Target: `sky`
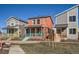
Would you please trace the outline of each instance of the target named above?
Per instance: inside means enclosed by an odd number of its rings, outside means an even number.
[[[55,23],[55,15],[71,7],[75,5],[76,4],[0,4],[0,27],[5,27],[6,25],[6,20],[9,18],[7,17],[14,16],[26,21],[29,17],[33,17],[42,16],[51,16],[54,23]]]

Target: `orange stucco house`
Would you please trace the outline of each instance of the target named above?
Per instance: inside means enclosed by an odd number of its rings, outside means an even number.
[[[39,16],[41,17],[36,17],[30,18],[27,20],[28,24],[28,26],[26,28],[26,34],[30,34],[33,40],[33,37],[35,40],[35,38],[39,39],[43,39],[42,40],[46,38],[47,38],[47,36],[52,32],[50,31],[54,31],[52,29],[54,25],[53,21],[52,20],[51,16]]]

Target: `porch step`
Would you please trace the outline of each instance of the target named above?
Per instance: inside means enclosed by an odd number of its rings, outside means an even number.
[[[45,39],[41,36],[34,36],[30,37],[31,38],[27,41],[41,41]]]
[[[30,38],[32,39],[36,39],[40,40],[44,39],[40,36],[34,36],[32,37]]]
[[[26,41],[31,37],[24,37],[26,38],[22,39],[22,41]]]

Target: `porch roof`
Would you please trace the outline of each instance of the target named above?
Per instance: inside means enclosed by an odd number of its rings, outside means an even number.
[[[13,26],[7,26],[2,28],[3,29],[18,29]]]
[[[27,26],[24,28],[28,28],[31,27],[29,28],[33,27],[31,28],[36,27],[43,27],[40,25],[33,25],[31,26]]]
[[[64,28],[68,26],[68,24],[56,24],[55,27],[58,28]]]

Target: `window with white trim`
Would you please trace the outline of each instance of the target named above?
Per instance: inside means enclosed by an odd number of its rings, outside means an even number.
[[[76,28],[72,28],[70,29],[69,30],[69,34],[76,34]]]
[[[16,24],[17,23],[13,22],[12,21],[11,26],[15,26]]]
[[[35,24],[35,20],[36,19],[32,20],[32,24]]]
[[[40,19],[37,19],[37,24],[40,24]]]
[[[69,22],[75,22],[76,20],[76,16],[69,16]]]

